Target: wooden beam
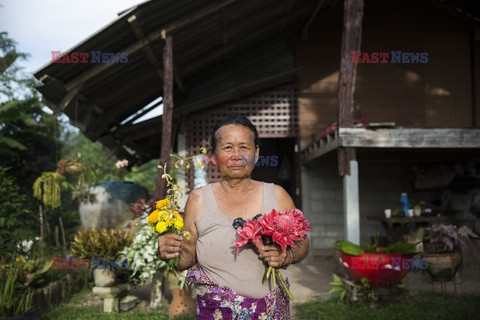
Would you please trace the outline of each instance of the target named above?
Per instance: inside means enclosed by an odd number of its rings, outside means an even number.
[[[225,6],[221,11],[222,29],[224,29],[227,25],[227,9]],[[229,42],[229,35],[228,31],[223,31],[222,34],[222,44],[225,46],[227,46]]]
[[[44,74],[40,79],[41,83],[47,84],[48,82],[52,82],[56,85],[59,90],[65,87],[65,85],[62,81],[55,78],[47,74]],[[50,102],[45,99],[42,100],[44,100],[46,105],[55,112],[61,113],[64,112],[59,109],[60,104],[56,105],[51,102]],[[93,111],[97,114],[99,115],[103,115],[104,111],[99,107],[95,104],[88,104],[93,107]],[[79,101],[84,102],[86,103],[88,99],[82,94],[77,91],[76,95],[79,100]]]
[[[149,61],[154,67],[160,79],[163,80],[162,77],[163,77],[162,72],[161,64],[155,55],[149,43],[145,43],[143,48],[146,55]],[[145,41],[145,36],[141,28],[138,23],[137,16],[133,15],[128,18],[128,21],[131,25],[138,40]],[[182,93],[185,93],[184,85],[178,73],[174,63],[174,73],[176,82],[178,87]]]
[[[132,124],[132,123],[146,114],[151,111],[155,108],[159,106],[163,103],[163,100],[162,100],[145,109],[132,118],[128,121],[123,124],[122,126],[128,126]]]
[[[340,69],[338,99],[338,124],[340,128],[353,126],[354,102],[354,96],[357,68],[357,64],[351,63],[351,51],[360,51],[363,10],[363,0],[344,0],[344,24],[342,37]],[[350,162],[355,159],[355,149],[347,150],[343,148],[338,148],[339,174],[342,176],[350,174]]]
[[[473,86],[472,95],[472,125],[475,127],[480,127],[480,23],[476,23],[474,26],[474,31],[473,31],[471,48],[472,52],[472,88]]]
[[[312,13],[307,22],[302,30],[301,35],[301,36],[303,40],[307,40],[308,38],[308,29],[311,24],[314,20],[320,10],[323,9],[323,8],[327,2],[327,0],[319,0],[319,1],[315,9]]]
[[[137,131],[145,130],[151,127],[161,127],[162,123],[162,116],[157,116],[155,117],[142,122],[131,125],[126,125],[119,127],[115,130],[114,134],[127,135]]]
[[[284,2],[286,2],[285,16],[287,16],[290,12],[292,8],[293,2],[293,0],[284,0]],[[281,23],[278,30],[277,35],[279,35],[284,32],[283,31],[285,27],[286,23],[286,21],[285,21]]]
[[[155,41],[161,38],[162,34],[162,31],[169,33],[176,29],[186,26],[206,16],[207,16],[236,1],[237,0],[223,0],[217,1],[209,5],[205,6],[201,9],[194,12],[167,25],[157,29],[145,37],[145,41],[137,41],[119,52],[127,53],[129,56],[134,53],[143,48],[144,45]],[[68,83],[65,87],[67,91],[80,85],[80,83],[85,82],[110,68],[116,64],[113,63],[108,63],[104,64],[100,64],[87,70]]]
[[[172,132],[173,110],[173,41],[171,35],[167,34],[164,32],[162,36],[165,40],[163,56],[164,70],[163,93],[163,103],[164,109],[162,117],[162,136],[161,141],[160,164],[163,167],[166,162],[169,168],[169,164],[170,154],[172,150]],[[157,175],[154,199],[158,200],[166,196],[166,181],[162,178],[163,172],[159,167]]]
[[[240,34],[248,34],[248,36],[238,40],[245,42],[251,38],[252,34],[255,35],[275,27],[313,9],[312,5],[307,4],[297,7],[296,12],[291,13],[282,18],[267,25],[264,21],[270,16],[274,17],[279,11],[278,2],[273,3],[265,6],[256,11],[252,14],[246,17],[243,16],[229,23],[222,32],[233,34],[231,33]],[[212,45],[208,43],[205,45],[205,39],[201,38],[199,40],[193,43],[187,43],[188,47],[184,48],[183,43],[178,43],[179,50],[178,62],[183,65],[185,61],[195,60],[193,58],[198,56],[195,51],[187,50],[192,47],[197,48],[201,51],[207,47],[211,47]],[[223,48],[222,44],[219,48]]]
[[[65,111],[65,110],[72,101],[73,99],[78,93],[81,89],[83,85],[83,82],[82,84],[75,88],[67,92],[67,93],[62,99],[58,106],[59,108],[62,112]]]
[[[450,128],[407,128],[371,130],[363,128],[339,128],[340,145],[344,147],[357,148],[406,148],[427,149],[431,148],[438,149],[460,149],[465,148],[480,149],[480,129],[466,128],[460,128],[456,129]]]
[[[259,25],[253,25],[251,28],[251,32],[247,32],[249,36],[239,40],[227,46],[220,46],[212,50],[206,54],[195,59],[184,68],[181,72],[183,77],[187,77],[195,71],[199,69],[203,66],[223,55],[234,48],[242,44],[247,43],[254,37],[265,33],[285,22],[295,18],[309,11],[311,9],[308,7],[301,7],[289,14],[281,20],[277,21],[274,23],[270,24],[260,27],[260,25],[263,25],[263,21],[259,19],[257,21]]]
[[[84,132],[87,131],[89,122],[90,122],[92,114],[94,109],[92,105],[87,105],[86,111],[85,112],[81,123],[81,127],[79,127],[80,130]]]
[[[193,81],[189,82],[189,87],[194,88],[197,84],[201,84],[207,79],[216,73],[223,72],[227,68],[233,65],[238,64],[250,59],[267,48],[271,47],[271,46],[282,39],[281,36],[270,38],[270,39],[260,44],[242,52],[242,53],[229,60],[210,68],[206,72],[202,72],[200,76],[195,78]]]
[[[256,88],[258,92],[258,90],[262,90],[266,84],[270,85],[281,84],[275,81],[281,81],[287,78],[292,77],[297,74],[297,72],[302,68],[296,68],[291,70],[281,72],[261,78],[245,84],[243,84],[231,89],[220,93],[214,96],[211,96],[207,98],[197,100],[192,102],[188,102],[176,108],[176,113],[180,115],[187,115],[187,114],[201,109],[205,106],[208,106],[217,103],[221,103],[230,100],[234,99],[245,94],[243,92],[251,93],[249,89]]]
[[[143,50],[146,55],[148,60],[153,66],[159,78],[162,80],[163,76],[161,64],[155,55],[149,43],[146,41],[144,32],[139,25],[137,18],[134,14],[126,19],[130,24],[133,30],[138,41],[142,42],[142,46]]]

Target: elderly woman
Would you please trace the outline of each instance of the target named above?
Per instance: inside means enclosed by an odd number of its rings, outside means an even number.
[[[191,240],[186,240],[181,235],[171,234],[164,235],[158,238],[160,257],[166,260],[180,256],[178,269],[182,270],[197,266],[189,271],[187,280],[196,285],[197,297],[197,319],[290,319],[289,301],[284,291],[279,287],[275,288],[268,282],[262,283],[266,264],[276,268],[284,268],[305,258],[308,252],[309,244],[308,239],[298,242],[291,249],[283,250],[277,245],[265,245],[257,250],[254,246],[243,248],[237,256],[235,244],[236,231],[232,224],[235,219],[240,217],[246,220],[253,218],[260,213],[269,213],[273,208],[281,211],[294,209],[294,203],[286,191],[280,186],[252,180],[251,175],[255,163],[244,159],[256,159],[259,154],[259,139],[257,129],[246,117],[231,115],[217,122],[214,127],[211,139],[211,149],[221,173],[222,180],[196,189],[191,192],[186,205],[184,218],[185,228],[191,235]]]

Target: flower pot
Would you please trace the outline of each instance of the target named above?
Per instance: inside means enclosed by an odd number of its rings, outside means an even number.
[[[93,271],[93,275],[96,288],[97,287],[106,287],[113,286],[115,283],[116,277],[115,270],[105,269],[94,269]]]
[[[461,253],[458,250],[453,252],[443,253],[422,253],[422,257],[427,260],[428,267],[427,271],[430,275],[433,281],[438,282],[443,282],[452,281],[453,278],[461,265],[462,259]]]
[[[169,318],[179,317],[190,314],[190,315],[195,314],[196,310],[196,305],[195,301],[191,298],[191,290],[189,287],[185,287],[181,290],[178,284],[178,278],[172,275],[167,277],[168,285],[170,291],[172,295],[172,300],[169,307],[168,312]]]
[[[75,164],[71,165],[69,165],[65,167],[65,172],[71,175],[77,175],[83,172],[84,170],[83,166]]]
[[[367,278],[369,285],[391,285],[399,283],[409,271],[409,268],[404,268],[403,259],[408,259],[408,256],[401,254],[373,253],[365,253],[358,256],[349,255],[341,251],[339,260],[347,275],[354,281],[358,283],[360,282],[362,278]]]

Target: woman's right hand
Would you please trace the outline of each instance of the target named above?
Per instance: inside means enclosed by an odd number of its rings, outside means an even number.
[[[158,245],[159,255],[162,260],[167,260],[178,257],[180,254],[184,240],[184,238],[182,235],[170,233],[172,234],[168,234],[162,235],[158,237]]]

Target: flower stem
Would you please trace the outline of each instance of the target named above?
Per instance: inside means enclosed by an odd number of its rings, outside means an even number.
[[[279,271],[280,270],[275,270],[279,280],[280,285],[281,285],[285,292],[292,301],[294,300],[294,298],[292,294],[286,284],[283,278],[283,277]]]

